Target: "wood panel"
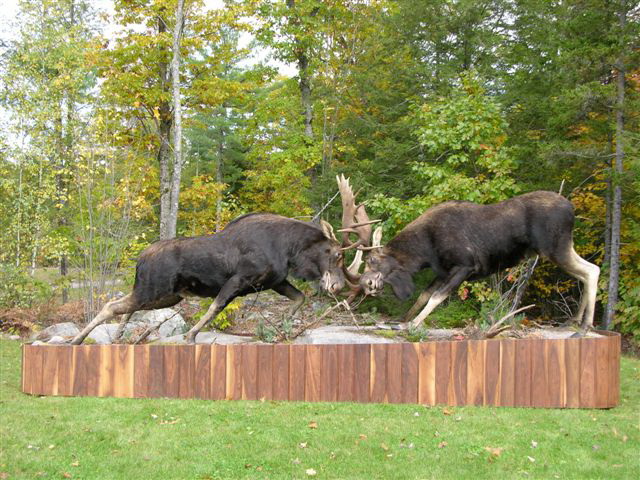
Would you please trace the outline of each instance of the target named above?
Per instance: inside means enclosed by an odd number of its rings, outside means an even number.
[[[42,346],[42,382],[40,394],[45,395],[57,395],[57,346]]]
[[[468,369],[468,346],[469,342],[465,341],[451,342],[451,365],[449,382],[447,400],[447,405],[466,405]]]
[[[438,404],[444,405],[448,404],[448,391],[451,375],[451,342],[437,342],[435,345],[436,356],[435,361],[435,403]]]
[[[435,369],[436,359],[436,344],[432,342],[428,343],[422,343],[418,344],[419,348],[419,352],[418,359],[419,363],[418,382],[418,403],[431,406],[436,405]]]
[[[529,339],[522,339],[516,342],[514,368],[515,385],[514,400],[514,405],[526,407],[531,405],[531,383],[532,379],[531,370],[531,349],[532,341]]]
[[[338,391],[338,352],[337,345],[322,345],[322,360],[320,374],[320,401],[333,402],[337,401]]]
[[[305,345],[290,345],[289,378],[289,401],[305,401],[305,361],[306,349]]]
[[[320,401],[321,390],[320,390],[322,355],[324,345],[305,345],[305,359],[304,382],[304,400],[308,402],[315,402]]]
[[[418,356],[419,344],[406,343],[402,345],[402,387],[401,403],[418,403],[418,373],[419,365]]]
[[[150,345],[149,348],[149,366],[148,391],[149,396],[155,398],[164,396],[164,356],[165,346]]]
[[[371,376],[370,372],[371,364],[371,346],[364,344],[354,345],[354,401],[364,403],[371,401]]]
[[[565,387],[566,393],[566,407],[571,408],[576,408],[580,406],[580,356],[581,358],[580,348],[582,338],[566,339],[564,343],[565,349],[565,361],[566,383]]]
[[[212,377],[211,368],[211,361],[212,345],[206,344],[204,345],[195,345],[194,358],[194,387],[193,395],[195,398],[206,399],[214,398],[211,392]],[[224,379],[224,383],[226,383],[226,378],[222,376],[215,379],[216,383],[220,377],[220,379]],[[223,394],[220,398],[224,398]]]
[[[402,372],[403,348],[402,344],[389,344],[386,349],[386,401],[390,403],[401,403],[402,399]]]
[[[244,345],[242,349],[242,367],[241,371],[242,381],[242,394],[241,398],[244,400],[258,400],[257,389],[257,373],[258,345]]]
[[[203,345],[23,346],[21,390],[32,395],[55,395],[224,399],[315,401],[341,401],[437,404],[452,405],[527,406],[563,408],[610,408],[619,402],[619,374],[620,336],[604,331],[601,338],[499,340],[358,345]]]
[[[602,408],[608,406],[610,382],[609,359],[610,342],[606,341],[600,342],[595,342],[595,360],[596,364],[595,381],[595,406],[598,408]]]
[[[386,365],[387,355],[387,348],[385,344],[371,344],[370,371],[370,398],[372,402],[383,403],[386,401],[386,397],[387,369]]]
[[[275,400],[284,401],[289,399],[289,357],[290,347],[287,345],[282,345],[278,344],[273,347],[273,399]]]
[[[500,340],[500,371],[499,375],[500,381],[500,406],[515,406],[515,362],[516,340]]]
[[[547,347],[550,340],[538,340],[540,348],[531,348],[531,406],[538,407],[549,407],[549,385],[547,373]]]
[[[195,345],[186,345],[180,346],[179,353],[179,365],[178,369],[179,385],[179,398],[195,398]]]
[[[596,338],[583,338],[581,343],[580,356],[580,406],[590,408],[596,407],[595,386],[596,360]]]
[[[134,347],[134,369],[133,396],[136,398],[145,398],[151,396],[149,391],[150,377],[150,346],[146,345],[138,345]]]
[[[231,369],[231,365],[228,362],[228,346],[222,345],[210,345],[210,398],[214,400],[221,400],[228,398],[229,394],[227,390],[229,383],[229,378],[227,372]]]
[[[467,342],[467,387],[466,404],[471,405],[484,405],[484,382],[485,372],[484,374],[486,341],[471,340]]]
[[[337,348],[338,361],[337,372],[338,381],[337,388],[337,401],[355,401],[355,345],[338,345]]]
[[[273,345],[258,345],[257,360],[257,367],[258,373],[257,384],[257,399],[272,400],[273,398]]]
[[[566,364],[564,356],[565,348],[565,340],[545,340],[545,350],[547,361],[548,400],[548,407],[561,408],[566,407],[567,400],[566,389]]]

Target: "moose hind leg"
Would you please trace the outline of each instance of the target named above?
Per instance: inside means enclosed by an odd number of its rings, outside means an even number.
[[[450,293],[458,287],[474,270],[470,267],[454,267],[450,272],[446,279],[439,284],[440,285],[431,296],[428,301],[427,304],[417,317],[411,321],[411,326],[418,327],[434,309],[448,297]]]
[[[578,311],[575,317],[575,322],[581,325],[582,328],[591,328],[593,325],[596,297],[600,268],[597,266],[585,260],[577,254],[572,247],[567,257],[562,261],[557,262],[565,271],[575,278],[582,282],[584,287]]]
[[[77,345],[81,344],[94,328],[117,315],[121,314],[132,313],[140,308],[131,293],[120,299],[114,300],[107,303],[96,316],[71,342],[72,345]]]

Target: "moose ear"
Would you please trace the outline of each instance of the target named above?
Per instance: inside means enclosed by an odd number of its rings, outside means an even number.
[[[332,225],[324,220],[321,220],[321,224],[322,230],[326,238],[333,241],[338,242],[338,241],[335,235]]]

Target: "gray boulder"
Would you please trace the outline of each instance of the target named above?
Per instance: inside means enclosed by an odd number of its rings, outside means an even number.
[[[134,332],[141,333],[150,327],[161,325],[158,330],[159,337],[170,337],[181,334],[187,331],[188,327],[182,315],[170,308],[165,308],[156,310],[142,311],[135,312],[131,317],[126,327],[123,335],[126,338]]]
[[[240,344],[253,342],[252,337],[234,335],[222,333],[222,332],[209,331],[207,332],[201,332],[196,335],[196,344],[219,344],[223,345],[230,344]],[[168,343],[185,344],[185,335],[183,334],[158,339],[158,343]]]
[[[67,343],[67,341],[61,336],[56,336],[58,335],[54,336],[46,343],[51,344],[57,344],[59,345]]]
[[[95,329],[91,331],[87,338],[92,339],[96,344],[103,345],[108,345],[113,343],[118,326],[117,324],[101,324],[103,325],[98,325]]]
[[[398,343],[399,340],[365,333],[352,326],[324,326],[312,330],[308,330],[294,340],[293,344],[367,344]]]
[[[59,336],[64,338],[69,337],[73,337],[77,335],[80,331],[78,327],[74,323],[70,322],[61,323],[52,325],[37,333],[33,338],[40,341],[44,342],[48,342],[52,337]]]

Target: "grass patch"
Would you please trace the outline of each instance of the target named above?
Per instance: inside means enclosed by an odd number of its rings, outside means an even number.
[[[412,405],[347,404],[185,400],[34,397],[20,393],[20,344],[0,339],[0,478],[141,478],[150,479],[283,478],[308,478],[307,469],[317,472],[314,478],[432,478],[436,479],[485,478],[596,478],[619,479],[636,478],[640,469],[640,433],[638,419],[640,404],[640,360],[622,358],[621,406],[610,410],[555,410],[503,408],[428,408]]]

